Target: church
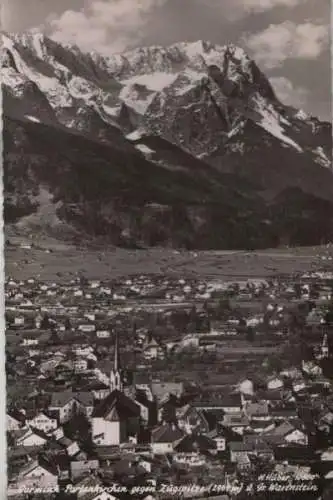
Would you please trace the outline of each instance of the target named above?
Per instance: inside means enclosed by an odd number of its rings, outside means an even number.
[[[140,429],[141,416],[142,412],[141,405],[124,393],[124,387],[123,372],[121,368],[119,354],[118,336],[116,336],[113,367],[110,373],[109,382],[109,393],[95,408],[92,415],[92,440],[94,444],[101,446],[117,446],[124,442],[128,442],[132,437],[134,440]]]

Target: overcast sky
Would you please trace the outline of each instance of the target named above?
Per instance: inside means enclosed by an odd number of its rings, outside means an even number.
[[[3,28],[8,31],[20,31],[30,29],[38,29],[61,41],[74,41],[85,50],[96,50],[107,53],[141,45],[160,44],[164,45],[180,41],[208,40],[221,44],[232,42],[245,48],[270,78],[282,100],[299,107],[326,120],[331,120],[331,99],[330,40],[330,0],[3,0],[2,20]]]

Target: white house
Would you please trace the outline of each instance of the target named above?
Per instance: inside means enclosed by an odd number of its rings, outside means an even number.
[[[298,429],[295,429],[284,437],[284,438],[287,442],[292,443],[304,445],[308,445],[308,436],[302,431]]]
[[[329,449],[321,453],[320,460],[322,461],[333,462],[333,447],[330,447]]]
[[[7,432],[16,431],[24,427],[25,423],[25,419],[24,414],[17,411],[13,412],[11,412],[7,413],[7,417],[6,428]]]
[[[17,326],[24,326],[25,322],[25,320],[24,316],[18,316],[16,317],[15,317],[14,321],[14,325]]]
[[[84,333],[90,333],[94,332],[96,328],[95,325],[96,324],[82,324],[78,326],[79,331],[80,331]]]
[[[57,420],[52,418],[48,416],[44,413],[40,411],[33,419],[27,420],[27,425],[32,428],[37,429],[47,434],[57,429],[58,425]]]
[[[16,444],[17,446],[30,447],[42,447],[46,444],[47,440],[47,438],[43,436],[40,432],[36,430],[28,429],[22,436],[17,439]]]
[[[77,373],[83,373],[87,371],[88,363],[87,359],[81,358],[79,358],[74,361],[74,372]]]
[[[51,401],[49,408],[49,412],[57,417],[60,424],[67,422],[77,413],[83,413],[87,415],[87,416],[91,415],[93,408],[93,399],[91,395],[84,393],[73,393],[70,391],[64,391],[66,392],[53,393]]]
[[[110,338],[110,334],[111,335],[109,330],[97,330],[96,334],[97,338]]]
[[[276,390],[281,389],[284,387],[284,383],[282,379],[278,377],[273,377],[267,381],[267,389],[270,390]]]
[[[42,487],[50,489],[53,488],[57,488],[58,484],[58,472],[56,468],[50,465],[43,461],[39,460],[35,460],[20,471],[17,484],[18,488],[42,488]]]

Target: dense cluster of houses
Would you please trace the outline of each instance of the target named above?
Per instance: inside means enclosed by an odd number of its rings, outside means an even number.
[[[162,342],[143,328],[133,328],[130,318],[136,300],[143,300],[149,310],[196,300],[205,301],[228,292],[231,297],[246,301],[265,299],[265,312],[244,316],[245,326],[260,327],[267,325],[278,331],[285,311],[279,300],[312,300],[316,303],[307,314],[306,321],[320,327],[326,321],[327,301],[331,300],[332,287],[329,278],[309,276],[291,284],[281,279],[240,283],[204,283],[191,281],[141,277],[114,284],[78,279],[67,285],[45,284],[32,279],[20,284],[9,278],[6,285],[7,361],[8,408],[7,417],[9,495],[16,498],[18,492],[43,486],[63,490],[76,487],[76,497],[85,500],[111,500],[123,497],[110,487],[146,486],[135,498],[161,498],[153,492],[162,484],[188,484],[196,481],[219,482],[252,479],[264,470],[292,475],[300,470],[318,475],[323,485],[333,480],[333,388],[322,367],[332,360],[327,328],[320,337],[315,356],[285,370],[273,372],[264,382],[242,376],[219,391],[205,394],[195,389],[189,380],[176,381],[170,371],[157,378],[148,368],[152,362],[165,359],[172,348],[190,345],[205,349],[205,344],[198,340],[219,332],[214,322],[198,334],[185,332],[180,340]],[[229,316],[222,335],[237,335],[242,318]],[[123,342],[119,321],[123,321],[135,337]],[[126,359],[134,353],[139,361],[129,371]]]

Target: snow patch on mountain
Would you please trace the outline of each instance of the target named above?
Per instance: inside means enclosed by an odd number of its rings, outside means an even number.
[[[331,162],[327,157],[323,149],[323,147],[319,146],[314,150],[315,156],[315,161],[322,166],[327,168],[331,168]]]
[[[149,106],[154,99],[155,93],[148,95],[144,96],[140,95],[139,91],[135,87],[135,85],[131,84],[133,85],[128,85],[124,87],[121,91],[119,95],[119,99],[123,102],[130,108],[137,112],[139,115],[144,115]]]
[[[112,107],[107,105],[103,103],[102,106],[103,111],[109,116],[114,117],[112,118],[117,118],[119,114],[120,110],[120,105],[119,105]]]
[[[154,153],[155,151],[150,148],[144,144],[137,144],[136,143],[135,148],[145,155],[150,155]]]
[[[303,151],[299,144],[298,144],[289,137],[287,136],[285,131],[281,124],[290,125],[290,123],[286,120],[274,109],[272,105],[266,102],[262,96],[257,95],[253,98],[253,102],[255,102],[255,111],[260,113],[260,117],[257,121],[258,125],[259,125],[270,133],[277,138],[286,144],[291,146],[299,152]]]
[[[144,85],[149,89],[153,91],[160,91],[174,82],[178,75],[173,73],[160,72],[156,72],[156,73],[140,75],[123,81],[122,82],[125,86],[135,84]]]
[[[125,136],[127,140],[132,141],[136,141],[141,139],[143,135],[143,131],[136,129],[136,130],[130,133]]]
[[[25,115],[25,118],[29,120],[30,121],[37,123],[38,123],[42,122],[37,118],[34,116],[29,115]]]

